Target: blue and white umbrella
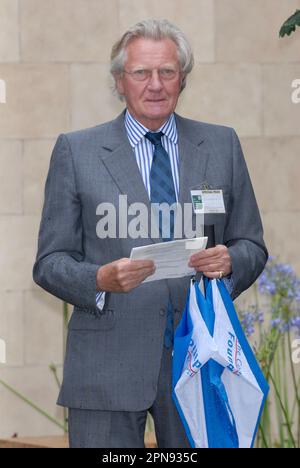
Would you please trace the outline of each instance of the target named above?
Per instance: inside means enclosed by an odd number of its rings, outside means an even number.
[[[183,317],[175,333],[173,361],[173,398],[192,448],[248,448],[253,447],[261,414],[269,389],[268,385],[246,338],[239,321],[230,296],[221,280],[205,280],[206,298],[202,293],[198,284],[191,281],[190,288]]]

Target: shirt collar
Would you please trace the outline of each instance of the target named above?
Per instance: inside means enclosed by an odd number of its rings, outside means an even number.
[[[131,115],[127,109],[125,116],[125,126],[129,141],[132,147],[135,148],[138,144],[145,136],[149,132],[150,131],[133,117]],[[175,117],[173,112],[169,118],[157,132],[161,131],[176,145],[178,141],[178,135],[177,131]]]

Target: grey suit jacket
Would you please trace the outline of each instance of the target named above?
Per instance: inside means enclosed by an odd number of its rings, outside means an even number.
[[[167,306],[170,297],[174,308],[175,327],[180,322],[190,278],[158,281],[141,285],[129,293],[107,293],[104,309],[100,312],[96,306],[96,273],[99,266],[130,255],[133,247],[160,241],[157,239],[99,239],[96,234],[96,206],[102,202],[113,202],[117,208],[119,194],[128,194],[128,203],[143,202],[149,207],[149,200],[131,147],[125,131],[123,113],[117,119],[96,127],[59,136],[53,152],[45,190],[45,199],[39,235],[38,253],[33,272],[34,279],[43,289],[75,306],[70,320],[63,383],[58,403],[73,408],[121,411],[139,411],[150,407],[155,399],[163,345]],[[234,298],[251,285],[264,268],[267,256],[259,212],[238,138],[232,129],[189,120],[176,115],[179,143],[180,203],[190,203],[190,190],[206,183],[213,188],[223,189],[227,215],[209,215],[206,224],[216,224],[216,243],[228,245],[233,265]]]

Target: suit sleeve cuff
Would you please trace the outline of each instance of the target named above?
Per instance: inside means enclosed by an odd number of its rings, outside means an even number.
[[[224,284],[229,294],[232,295],[232,294],[234,290],[234,284],[232,276],[232,274],[230,274],[230,275],[224,278],[223,279]]]

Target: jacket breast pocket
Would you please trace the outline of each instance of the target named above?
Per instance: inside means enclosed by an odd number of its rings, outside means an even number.
[[[226,224],[231,208],[231,190],[230,186],[222,183],[217,183],[209,184],[206,182],[202,184],[201,183],[196,186],[190,187],[190,190],[202,190],[206,189],[213,190],[222,190],[225,208],[225,213],[216,213],[204,214],[204,225],[209,226],[214,226],[215,244],[223,244],[224,238],[224,232]]]
[[[206,224],[224,224],[229,213],[230,213],[231,205],[231,201],[230,188],[227,186],[220,186],[218,187],[216,186],[211,188],[217,190],[222,190],[225,209],[225,213],[214,213],[206,214],[204,215],[205,223]]]
[[[71,318],[69,323],[68,330],[79,330],[84,331],[88,330],[95,331],[106,331],[114,328],[116,321],[115,311],[112,309],[106,308],[102,311],[98,311],[95,313],[75,307]]]

